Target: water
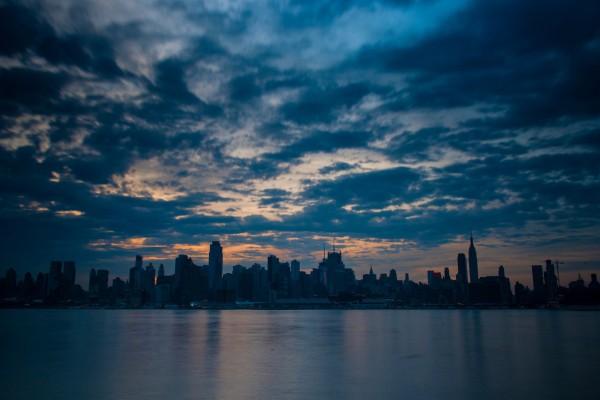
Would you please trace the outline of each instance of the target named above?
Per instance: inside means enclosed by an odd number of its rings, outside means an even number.
[[[600,312],[560,312],[528,310],[384,310],[229,311],[121,310],[0,310],[0,383],[2,399],[346,399],[511,399],[598,399]]]

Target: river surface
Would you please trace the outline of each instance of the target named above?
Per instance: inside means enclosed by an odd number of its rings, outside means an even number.
[[[226,310],[205,311],[153,310],[0,310],[0,399],[370,399],[600,399],[600,312],[575,312],[535,310],[300,310],[284,311]]]

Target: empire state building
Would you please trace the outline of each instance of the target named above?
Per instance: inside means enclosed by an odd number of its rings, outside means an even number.
[[[478,282],[478,266],[477,255],[473,240],[472,232],[471,232],[469,252],[468,253],[469,272],[470,282],[473,283]]]

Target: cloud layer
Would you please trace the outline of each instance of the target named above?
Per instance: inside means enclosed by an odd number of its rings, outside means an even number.
[[[1,248],[5,264],[21,271],[45,269],[50,259],[76,259],[83,267],[111,267],[115,275],[124,275],[135,252],[160,262],[182,252],[203,258],[207,241],[221,239],[229,264],[263,262],[269,252],[303,260],[302,268],[314,267],[324,244],[335,239],[345,252],[345,262],[363,274],[371,263],[383,272],[391,267],[420,276],[426,268],[455,265],[456,252],[464,252],[470,226],[476,234],[484,276],[505,263],[509,275],[528,276],[528,266],[554,256],[598,268],[600,223],[600,27],[600,8],[595,1],[377,1],[294,1],[103,2],[0,2],[0,217],[6,233]]]

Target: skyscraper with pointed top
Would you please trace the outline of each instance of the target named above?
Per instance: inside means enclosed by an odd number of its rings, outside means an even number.
[[[477,255],[473,240],[472,230],[471,232],[469,252],[468,256],[469,270],[469,274],[470,282],[475,283],[479,281],[478,274],[478,266]]]

